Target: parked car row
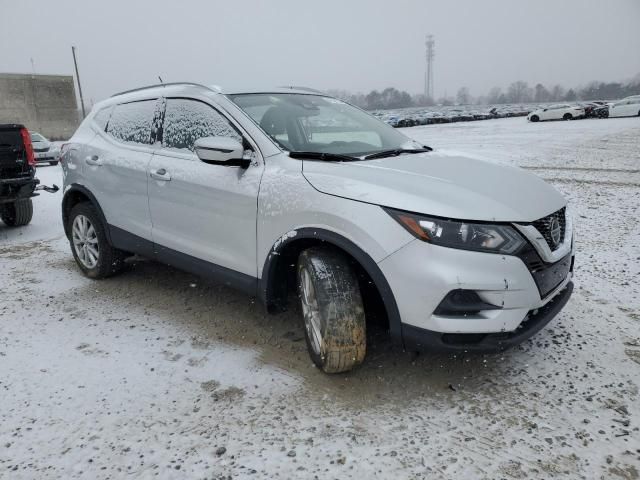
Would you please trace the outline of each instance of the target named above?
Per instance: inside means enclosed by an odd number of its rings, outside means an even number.
[[[585,118],[600,118],[630,116],[640,116],[640,95],[635,95],[615,102],[593,101],[576,103],[509,105],[486,106],[481,109],[469,109],[461,106],[443,107],[415,108],[390,111],[375,111],[371,113],[386,123],[396,128],[401,128],[434,124],[472,121],[522,116],[527,116],[529,121],[534,122],[549,120],[569,120]]]
[[[422,125],[482,120],[520,116],[526,116],[530,110],[528,107],[520,105],[502,105],[500,106],[487,107],[481,110],[476,109],[470,110],[460,107],[450,107],[439,110],[435,110],[413,109],[402,112],[376,111],[372,112],[374,116],[378,117],[386,123],[397,128],[410,127]]]

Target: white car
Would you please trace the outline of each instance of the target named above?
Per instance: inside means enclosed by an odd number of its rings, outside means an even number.
[[[528,120],[532,122],[547,120],[570,120],[583,117],[585,116],[585,111],[583,107],[577,106],[573,106],[566,104],[557,104],[535,110],[528,115]]]
[[[30,131],[31,140],[32,142],[35,160],[37,164],[44,163],[48,163],[51,165],[57,165],[59,160],[60,152],[60,147],[58,144],[50,142],[46,137],[37,132]]]
[[[212,278],[258,297],[273,312],[282,311],[297,290],[311,360],[325,372],[344,372],[364,361],[367,327],[380,320],[393,337],[407,348],[470,351],[500,351],[526,340],[545,326],[563,307],[571,296],[574,253],[572,220],[564,197],[548,183],[524,170],[433,151],[359,109],[313,90],[289,88],[223,93],[195,84],[165,84],[124,92],[96,105],[63,149],[61,159],[64,181],[63,224],[80,271],[91,278],[104,278],[124,268],[124,259],[134,253]]]
[[[609,105],[609,117],[619,117],[636,116],[640,116],[640,95],[634,95],[636,96],[631,96]]]

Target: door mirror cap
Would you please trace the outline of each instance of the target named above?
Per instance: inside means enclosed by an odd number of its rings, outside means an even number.
[[[194,145],[196,154],[201,161],[211,164],[217,164],[231,166],[240,166],[246,169],[250,164],[252,160],[244,158],[244,147],[240,142],[230,137],[215,136],[201,138],[196,140]]]

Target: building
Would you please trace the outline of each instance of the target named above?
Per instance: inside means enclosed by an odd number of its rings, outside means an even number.
[[[21,123],[31,130],[37,131],[51,139],[68,139],[75,131],[81,120],[77,105],[73,76],[0,73],[0,123]]]

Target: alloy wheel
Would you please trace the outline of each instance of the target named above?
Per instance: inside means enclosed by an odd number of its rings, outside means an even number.
[[[96,231],[90,220],[85,215],[77,215],[74,219],[72,226],[72,239],[75,252],[78,258],[84,267],[88,269],[92,269],[97,265],[99,258],[99,245]]]
[[[322,321],[316,295],[311,276],[306,268],[302,268],[300,272],[300,288],[301,302],[305,326],[308,336],[311,341],[312,348],[317,355],[321,355],[321,348],[323,341],[322,335],[323,329]]]

